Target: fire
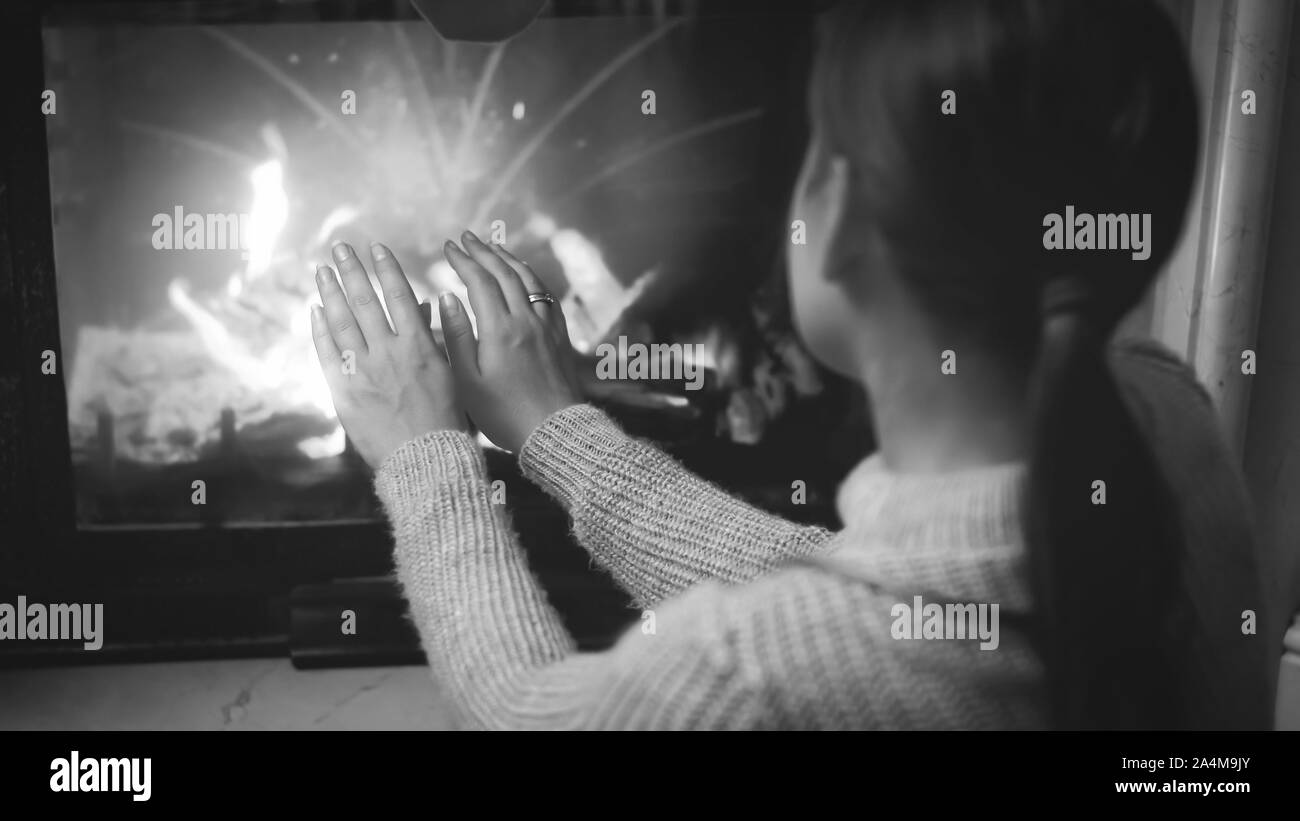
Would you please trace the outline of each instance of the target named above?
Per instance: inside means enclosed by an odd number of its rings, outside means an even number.
[[[654,279],[654,271],[643,274],[629,286],[624,286],[609,269],[599,248],[578,230],[558,227],[552,218],[538,213],[527,223],[526,230],[548,242],[551,251],[563,268],[570,289],[561,302],[573,345],[579,352],[590,353],[618,322],[627,308],[635,302]]]
[[[312,283],[312,266],[281,246],[290,215],[282,161],[273,158],[252,168],[248,177],[252,191],[247,231],[241,239],[246,258],[215,294],[202,295],[180,277],[167,284],[167,302],[189,331],[161,330],[146,326],[123,330],[90,326],[79,328],[77,353],[68,390],[74,446],[88,447],[101,428],[103,414],[107,414],[114,430],[113,450],[121,456],[143,462],[170,463],[199,459],[222,435],[217,421],[224,409],[232,410],[240,436],[264,453],[280,453],[283,444],[314,460],[342,453],[345,439],[311,343],[309,312],[316,296],[298,283]],[[355,218],[355,212],[342,207],[329,216],[335,226]],[[286,277],[292,270],[304,271],[294,282]]]
[[[154,299],[122,300],[90,322],[79,321],[68,383],[69,429],[79,456],[169,465],[221,457],[228,444],[277,475],[320,477],[344,468],[342,464],[302,464],[341,453],[345,438],[313,349],[308,311],[316,298],[312,273],[333,240],[383,228],[402,255],[421,262],[407,267],[419,298],[450,290],[468,303],[463,285],[437,253],[444,238],[508,220],[510,248],[527,257],[542,248],[560,266],[564,281],[549,282],[561,298],[575,349],[588,354],[623,324],[628,309],[656,284],[657,270],[614,273],[607,251],[586,234],[539,211],[587,214],[565,207],[626,169],[694,139],[755,119],[757,110],[726,115],[653,142],[606,146],[590,176],[565,191],[552,189],[537,166],[574,136],[568,125],[577,117],[600,117],[598,91],[679,26],[675,20],[637,34],[606,61],[584,65],[580,83],[565,95],[561,75],[538,77],[545,95],[513,89],[529,73],[531,45],[450,48],[435,40],[434,70],[403,27],[394,27],[397,59],[386,53],[348,55],[365,61],[371,113],[361,118],[338,117],[332,102],[316,98],[318,87],[333,88],[296,46],[272,57],[220,25],[200,29],[267,82],[268,100],[299,103],[312,118],[286,117],[283,128],[270,118],[258,127],[241,117],[235,144],[225,145],[215,136],[231,130],[224,119],[208,134],[188,133],[210,123],[186,110],[164,125],[124,122],[123,127],[221,162],[242,172],[244,212],[207,219],[195,232],[176,202],[164,222],[170,226],[149,270],[128,280],[131,287],[161,275],[161,311],[144,314]],[[252,89],[223,105],[224,82],[209,88],[215,112],[235,111]],[[520,70],[497,76],[508,50],[522,49]],[[213,177],[178,190],[227,195]],[[578,129],[577,151],[607,131]],[[236,227],[242,256],[211,236],[226,237]],[[148,179],[120,189],[150,191]],[[346,200],[315,209],[341,190]],[[562,45],[543,35],[540,52]],[[151,190],[176,191],[171,182]]]
[[[283,169],[280,161],[270,160],[253,169],[249,177],[254,191],[252,207],[249,212],[248,261],[246,276],[251,280],[259,277],[267,271],[272,263],[277,242],[288,220],[289,212],[288,198],[283,187]]]
[[[94,441],[99,413],[128,423],[116,425],[114,448],[120,455],[141,461],[169,463],[196,459],[221,436],[216,421],[224,408],[233,412],[242,441],[253,426],[265,425],[288,446],[309,459],[322,459],[342,454],[346,441],[311,342],[309,311],[318,298],[311,284],[314,263],[282,242],[291,217],[282,161],[273,158],[255,166],[248,175],[252,196],[241,244],[246,248],[245,260],[215,293],[200,296],[180,277],[167,285],[167,302],[190,332],[82,327],[69,390],[74,442],[84,446]],[[599,247],[577,229],[561,227],[550,217],[539,212],[524,226],[521,239],[530,244],[545,243],[562,268],[569,287],[562,301],[575,349],[590,353],[655,278],[651,270],[626,287],[611,271]],[[444,260],[438,261],[414,284],[420,297],[452,290],[469,307],[466,289]],[[361,215],[354,205],[342,205],[332,210],[315,233],[321,247]],[[277,427],[276,416],[317,420]],[[259,438],[257,447],[278,447]]]
[[[310,340],[309,311],[314,300],[311,294],[299,301],[276,300],[283,313],[278,324],[288,330],[265,341],[255,351],[248,339],[232,333],[214,312],[205,308],[192,299],[178,279],[169,285],[169,302],[190,323],[212,360],[241,381],[246,388],[271,400],[281,409],[302,411],[309,408],[329,419],[336,418],[328,387],[304,340]],[[285,191],[283,167],[279,160],[270,160],[255,167],[248,176],[254,193],[249,212],[248,259],[242,276],[232,276],[225,293],[233,302],[262,279],[275,264],[278,242],[289,219],[289,199]],[[323,458],[343,452],[344,432],[337,425],[331,434],[307,438],[297,448],[310,458]],[[337,220],[348,215],[335,212],[330,219]]]

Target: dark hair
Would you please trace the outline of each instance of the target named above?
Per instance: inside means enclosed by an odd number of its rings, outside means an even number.
[[[1121,398],[1106,361],[1106,343],[1119,321],[1139,300],[1176,244],[1193,181],[1198,149],[1196,101],[1186,57],[1171,20],[1153,3],[1130,0],[871,0],[842,4],[823,18],[811,89],[811,115],[826,152],[848,158],[852,181],[845,230],[836,237],[833,260],[865,253],[892,266],[921,305],[964,343],[1022,359],[1031,380],[1032,433],[1025,516],[1037,646],[1045,663],[1052,721],[1062,728],[1187,727],[1193,720],[1183,691],[1190,641],[1179,620],[1186,611],[1179,581],[1182,542],[1167,484]],[[1128,251],[1044,249],[1044,219],[1069,207],[1079,214],[1150,214],[1149,258],[1136,261]],[[1044,296],[1059,297],[1062,284],[1074,289],[1071,300],[1045,311]],[[945,91],[955,92],[955,115],[940,109]],[[1105,481],[1105,504],[1092,503],[1096,480]]]

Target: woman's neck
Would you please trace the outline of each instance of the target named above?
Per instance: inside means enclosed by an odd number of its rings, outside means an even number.
[[[1027,375],[993,358],[973,352],[957,352],[947,373],[935,348],[927,349],[867,365],[863,378],[868,393],[879,450],[888,469],[902,473],[939,473],[1021,461],[1027,452]]]

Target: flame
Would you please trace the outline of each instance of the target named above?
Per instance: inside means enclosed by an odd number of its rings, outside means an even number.
[[[304,440],[297,445],[300,452],[312,459],[321,459],[339,455],[344,451],[346,444],[346,436],[341,424],[333,433],[325,436],[309,438]]]
[[[281,326],[289,329],[269,339],[247,339],[231,330],[220,317],[222,304],[211,307],[198,303],[179,279],[168,285],[168,302],[188,321],[209,357],[251,391],[268,398],[267,410],[252,419],[242,418],[243,423],[280,411],[314,411],[331,420],[336,418],[331,395],[310,343],[310,309],[315,300],[309,295],[301,299],[285,299],[281,291],[251,291],[275,263],[278,243],[289,217],[288,198],[283,186],[283,170],[280,161],[271,160],[255,167],[250,174],[253,195],[247,235],[248,261],[242,278],[237,273],[228,280],[224,293],[224,308],[234,303],[243,295],[264,309],[283,312]],[[324,458],[342,453],[345,444],[343,428],[337,427],[331,434],[305,439],[296,446],[309,458]],[[346,222],[356,216],[343,209],[330,215],[334,223]]]
[[[307,458],[320,459],[339,455],[345,448],[345,433],[338,423],[329,389],[311,344],[310,313],[316,295],[286,289],[272,273],[276,267],[305,265],[304,280],[309,282],[313,266],[293,251],[278,248],[290,217],[282,164],[273,159],[256,166],[249,174],[253,194],[245,236],[249,258],[242,271],[236,271],[216,294],[201,299],[179,278],[168,285],[167,296],[172,308],[185,318],[204,353],[219,367],[203,377],[202,395],[251,397],[235,408],[240,427],[264,421],[280,413],[315,413],[335,423],[332,432],[303,439],[294,446]],[[654,276],[650,271],[627,287],[612,273],[599,247],[577,229],[561,228],[546,214],[536,214],[526,228],[533,237],[547,243],[563,269],[570,288],[563,302],[575,348],[589,352],[620,320],[626,309],[641,295]],[[426,271],[426,282],[435,292],[452,291],[470,308],[465,287],[443,259]],[[320,227],[318,239],[359,218],[359,213],[353,205],[336,207]],[[188,428],[213,436],[210,420],[188,419]]]
[[[283,187],[283,169],[279,160],[269,160],[254,168],[250,174],[250,179],[254,192],[253,203],[249,213],[249,224],[247,242],[249,256],[246,275],[249,280],[258,278],[269,269],[273,260],[276,244],[288,220],[289,212],[289,201]]]
[[[242,377],[244,382],[254,389],[261,390],[271,385],[267,380],[269,375],[263,363],[251,355],[242,343],[231,335],[223,324],[209,311],[191,298],[180,280],[173,280],[168,287],[168,299],[172,306],[188,320],[202,341],[208,353],[217,361]]]
[[[569,291],[561,301],[574,349],[589,354],[619,321],[628,307],[635,303],[655,278],[655,271],[650,271],[637,278],[630,286],[624,286],[609,268],[599,247],[578,230],[571,228],[559,228],[549,216],[537,213],[527,223],[526,230],[547,241],[554,256],[560,262],[569,284]]]

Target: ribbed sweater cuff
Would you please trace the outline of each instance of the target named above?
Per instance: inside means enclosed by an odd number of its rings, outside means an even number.
[[[532,432],[520,450],[519,461],[523,474],[567,508],[583,496],[583,488],[594,479],[611,454],[625,447],[628,438],[606,414],[590,404],[579,404],[555,412]]]
[[[480,448],[469,435],[461,431],[442,430],[429,432],[402,445],[382,462],[375,475],[376,492],[393,522],[403,523],[429,509],[431,488],[439,487],[442,493],[447,487],[455,490],[452,498],[436,500],[442,503],[471,503],[470,498],[456,498],[482,490],[487,477],[486,464]]]

